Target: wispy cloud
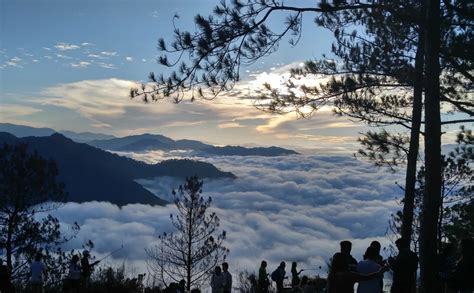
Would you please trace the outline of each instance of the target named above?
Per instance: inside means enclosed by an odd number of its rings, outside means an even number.
[[[87,42],[83,42],[82,41],[81,46],[94,46],[95,44]]]
[[[102,51],[101,54],[105,56],[118,56],[118,53],[113,51]]]
[[[99,62],[96,64],[100,67],[107,69],[115,69],[117,68],[114,64],[110,63]]]
[[[76,68],[85,68],[92,64],[91,63],[86,61],[81,61],[77,63],[70,63],[71,67]]]
[[[129,62],[133,61],[133,57],[128,56],[125,58],[127,62],[128,60]]]
[[[42,111],[41,109],[35,108],[34,107],[17,104],[3,104],[0,108],[0,117],[4,118],[9,117],[25,116],[28,115]]]
[[[62,51],[71,50],[75,50],[80,48],[80,46],[73,44],[66,43],[60,42],[62,43],[57,43],[54,47],[59,50]]]

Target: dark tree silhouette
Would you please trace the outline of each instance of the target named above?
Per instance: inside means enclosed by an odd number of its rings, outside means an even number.
[[[51,254],[61,257],[61,251],[58,246],[76,235],[79,228],[77,224],[72,227],[71,236],[67,238],[61,235],[60,227],[58,219],[52,216],[48,212],[59,207],[59,202],[66,200],[62,185],[55,180],[58,174],[56,165],[53,161],[44,159],[35,152],[29,152],[26,144],[10,145],[5,144],[0,150],[0,249],[6,250],[6,260],[13,279],[20,279],[26,276],[29,262],[37,252],[41,251],[46,254],[46,260],[51,259]]]
[[[176,230],[172,233],[164,233],[159,237],[160,243],[156,246],[146,250],[150,258],[149,269],[165,284],[172,282],[178,282],[182,279],[186,280],[187,291],[196,286],[200,287],[209,276],[214,267],[224,260],[229,251],[222,245],[226,235],[225,231],[218,232],[220,220],[214,212],[209,213],[208,209],[211,203],[210,196],[206,201],[201,195],[203,182],[194,176],[186,179],[186,183],[180,186],[177,192],[173,191],[178,215],[170,215],[171,221]]]

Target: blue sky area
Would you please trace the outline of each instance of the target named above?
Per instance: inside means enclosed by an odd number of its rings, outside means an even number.
[[[44,126],[62,130],[89,131],[122,135],[145,132],[160,133],[176,138],[191,138],[218,144],[261,144],[292,145],[301,147],[331,149],[335,146],[345,150],[354,149],[356,135],[365,128],[344,118],[335,118],[329,109],[324,109],[311,119],[299,119],[293,114],[281,116],[272,115],[256,110],[251,103],[224,95],[211,102],[183,103],[175,106],[167,101],[146,105],[128,98],[128,89],[137,81],[144,81],[150,71],[167,73],[167,69],[156,63],[158,39],[172,40],[172,21],[175,14],[180,15],[176,23],[181,30],[194,30],[193,18],[198,12],[207,16],[218,1],[163,0],[147,1],[117,0],[83,1],[63,0],[1,0],[0,41],[0,121],[33,126]],[[302,39],[296,47],[290,46],[286,40],[281,43],[278,51],[270,56],[243,70],[244,80],[237,86],[243,90],[258,87],[264,82],[279,80],[286,71],[304,61],[329,52],[332,40],[331,34],[316,27],[313,22],[314,15],[308,14],[304,19]],[[273,16],[271,23],[277,27],[283,18],[283,14]],[[312,5],[313,1],[296,1],[301,5]]]

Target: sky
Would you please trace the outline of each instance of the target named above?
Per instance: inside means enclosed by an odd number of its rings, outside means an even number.
[[[141,101],[128,99],[128,90],[138,82],[145,81],[150,71],[166,73],[170,71],[156,63],[158,38],[171,41],[173,29],[172,22],[174,14],[180,15],[176,26],[186,30],[194,30],[193,17],[198,13],[208,15],[217,2],[205,0],[198,1],[182,0],[129,1],[119,0],[84,1],[28,0],[2,0],[1,4],[0,89],[0,122],[5,122],[40,127],[49,127],[59,130],[88,131],[112,134],[120,136],[147,132],[163,134],[175,138],[195,139],[216,144],[267,145],[293,146],[307,148],[345,150],[355,148],[355,138],[363,127],[344,118],[335,118],[329,108],[323,109],[311,119],[299,119],[295,114],[273,115],[257,110],[253,102],[247,99],[240,99],[224,94],[212,101],[183,102],[178,106],[166,101],[145,105]],[[330,50],[331,34],[315,27],[311,14],[304,18],[305,25],[301,40],[297,46],[291,46],[286,39],[281,43],[278,51],[253,65],[242,69],[243,79],[236,87],[244,92],[259,87],[265,82],[277,82],[290,68],[297,67],[303,61],[320,56]],[[278,25],[283,15],[276,15],[270,22]]]
[[[162,37],[170,43],[172,39],[174,15],[180,16],[175,21],[176,26],[182,30],[194,31],[193,17],[197,14],[208,15],[217,2],[208,0],[141,0],[137,1],[127,0],[1,0],[0,5],[0,122],[4,122],[63,130],[98,132],[122,136],[147,132],[161,134],[177,139],[194,139],[218,145],[274,145],[308,149],[350,153],[358,149],[357,136],[368,129],[361,123],[333,115],[330,108],[323,108],[309,119],[302,119],[295,114],[274,115],[257,110],[252,100],[239,98],[231,93],[225,93],[211,101],[199,100],[193,103],[186,101],[176,105],[166,100],[146,105],[138,99],[132,100],[128,98],[129,90],[139,82],[147,81],[148,72],[169,73],[169,69],[157,64],[157,40]],[[299,66],[306,60],[317,58],[330,53],[332,37],[329,32],[317,27],[313,22],[314,15],[310,14],[304,16],[302,38],[296,46],[291,46],[285,38],[276,52],[249,67],[242,68],[242,79],[234,88],[244,94],[260,87],[266,82],[276,85],[288,74],[288,70]],[[285,14],[275,14],[270,20],[269,25],[277,29]],[[313,1],[295,1],[300,5],[312,5]]]

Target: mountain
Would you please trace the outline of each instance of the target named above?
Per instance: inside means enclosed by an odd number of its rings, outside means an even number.
[[[188,150],[192,151],[192,155],[203,156],[232,156],[236,155],[241,156],[278,156],[295,154],[299,154],[292,150],[276,147],[254,147],[250,148],[239,146],[215,146],[192,140],[174,140],[162,135],[148,134],[146,134],[129,136],[105,140],[95,140],[88,142],[90,144],[101,149],[113,151],[137,151],[162,150],[166,151],[175,150]]]
[[[232,178],[236,177],[231,173],[221,171],[211,164],[192,160],[173,160],[165,161],[152,165],[108,152],[83,143],[77,143],[62,135],[56,133],[50,136],[42,137],[32,137],[18,138],[8,133],[0,132],[0,144],[27,143],[31,150],[36,150],[42,157],[55,160],[59,171],[59,181],[63,182],[68,193],[68,200],[76,202],[94,201],[108,201],[120,206],[133,203],[138,203],[156,205],[162,205],[167,203],[136,183],[135,179],[164,176],[179,177],[183,178],[194,175],[204,178],[219,178],[223,177]]]
[[[23,137],[34,136],[36,137],[49,136],[55,133],[60,133],[69,138],[77,142],[86,142],[94,140],[107,139],[112,139],[116,136],[106,134],[86,132],[77,132],[65,130],[63,131],[57,131],[53,129],[49,128],[39,128],[21,125],[17,125],[8,123],[0,123],[0,132],[7,132],[12,134],[18,137]]]
[[[88,142],[93,140],[108,139],[112,139],[116,136],[99,133],[83,132],[75,132],[71,131],[64,130],[58,132],[60,133],[76,142]]]
[[[13,134],[13,135],[18,137],[37,136],[47,136],[51,135],[56,132],[54,129],[48,128],[38,128],[21,125],[17,125],[8,123],[0,123],[0,132],[7,132]]]
[[[295,154],[299,154],[298,152],[288,149],[277,147],[253,147],[231,146],[216,146],[193,140],[181,139],[183,140],[174,140],[162,135],[145,133],[145,134],[127,136],[118,138],[111,135],[97,133],[83,132],[79,133],[71,131],[58,131],[48,128],[37,128],[19,125],[4,123],[0,123],[0,131],[8,132],[18,137],[37,136],[48,136],[56,132],[58,132],[71,139],[77,142],[85,143],[104,150],[117,151],[129,151],[140,152],[152,150],[161,150],[165,151],[180,150],[187,150],[191,152],[191,155],[207,157],[210,156],[282,156]]]

